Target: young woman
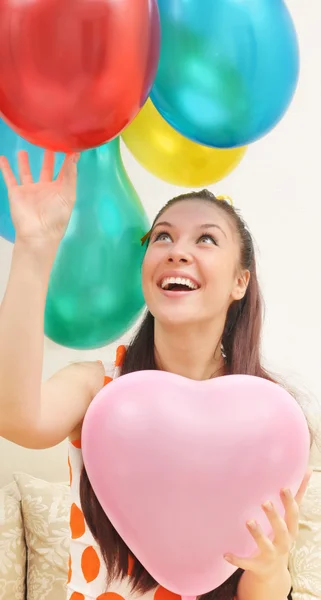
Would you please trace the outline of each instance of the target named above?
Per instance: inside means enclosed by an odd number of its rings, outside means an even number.
[[[146,238],[146,252],[142,273],[142,284],[148,311],[144,321],[127,351],[120,349],[116,361],[116,372],[106,379],[103,365],[99,362],[75,364],[67,367],[42,384],[44,330],[43,325],[47,288],[53,262],[69,221],[76,196],[77,156],[68,156],[58,178],[53,182],[54,155],[46,152],[39,183],[33,183],[26,152],[18,154],[20,185],[16,180],[6,158],[1,158],[1,169],[8,188],[16,238],[9,281],[0,314],[0,435],[27,448],[46,448],[57,444],[69,436],[73,502],[71,512],[71,553],[68,600],[113,600],[117,598],[166,600],[173,596],[159,586],[132,555],[104,514],[94,494],[82,465],[81,448],[81,425],[90,402],[107,381],[113,377],[137,370],[161,369],[197,380],[238,373],[271,379],[260,363],[261,300],[251,235],[241,218],[227,202],[219,201],[207,191],[184,195],[170,201],[160,212]],[[265,537],[258,523],[248,522],[247,526],[257,545],[257,552],[253,558],[224,557],[238,569],[226,583],[205,596],[212,600],[285,600],[290,594],[291,583],[288,568],[288,556],[298,531],[298,507],[310,479],[308,472],[295,499],[288,490],[280,490],[286,517],[281,517],[267,498],[262,510],[272,525],[274,537],[272,541]]]

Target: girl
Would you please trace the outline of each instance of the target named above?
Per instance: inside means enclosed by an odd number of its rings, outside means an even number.
[[[90,402],[107,381],[115,376],[143,369],[160,369],[198,380],[239,373],[271,379],[260,363],[260,342],[262,310],[252,238],[242,219],[227,202],[219,201],[208,191],[183,195],[170,201],[160,212],[146,238],[147,248],[142,271],[142,284],[148,312],[135,338],[127,350],[120,348],[116,361],[116,371],[105,379],[104,366],[99,362],[70,365],[41,385],[44,335],[43,325],[46,296],[51,269],[61,240],[65,233],[76,197],[77,155],[68,156],[57,179],[53,181],[54,154],[46,152],[39,182],[33,183],[26,152],[18,156],[20,180],[19,185],[6,159],[1,157],[1,168],[8,190],[16,236],[9,282],[0,312],[0,435],[27,448],[48,448],[70,437],[70,465],[72,472],[71,553],[68,600],[106,600],[115,598],[161,600],[172,596],[157,584],[130,552],[101,509],[83,468],[81,453],[81,425]],[[291,583],[287,566],[289,553],[298,531],[298,508],[310,476],[308,472],[295,499],[289,490],[280,490],[286,517],[281,517],[267,498],[262,510],[270,522],[274,533],[273,541],[265,537],[258,523],[250,521],[246,526],[258,545],[255,557],[245,559],[229,555],[224,558],[238,569],[228,581],[205,597],[212,600],[285,600],[290,594]]]

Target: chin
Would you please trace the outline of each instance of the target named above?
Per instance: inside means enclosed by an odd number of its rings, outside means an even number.
[[[174,309],[168,309],[168,306],[166,310],[156,310],[153,312],[151,311],[155,319],[161,324],[167,327],[170,326],[176,327],[177,326],[188,326],[199,321],[199,315],[197,310],[195,308],[192,313],[191,311],[179,310],[178,307]]]

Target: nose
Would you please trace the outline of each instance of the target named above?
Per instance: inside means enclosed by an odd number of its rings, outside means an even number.
[[[192,258],[190,254],[180,247],[176,246],[171,248],[168,254],[167,261],[168,263],[175,264],[189,264],[192,262]]]

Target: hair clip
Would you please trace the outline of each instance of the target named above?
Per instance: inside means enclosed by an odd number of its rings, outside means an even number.
[[[151,232],[151,230],[149,230],[141,239],[141,245],[143,246],[150,236]]]
[[[220,195],[215,197],[218,199],[216,200],[225,201],[229,202],[232,207],[234,206],[234,203],[231,197],[227,195]]]

